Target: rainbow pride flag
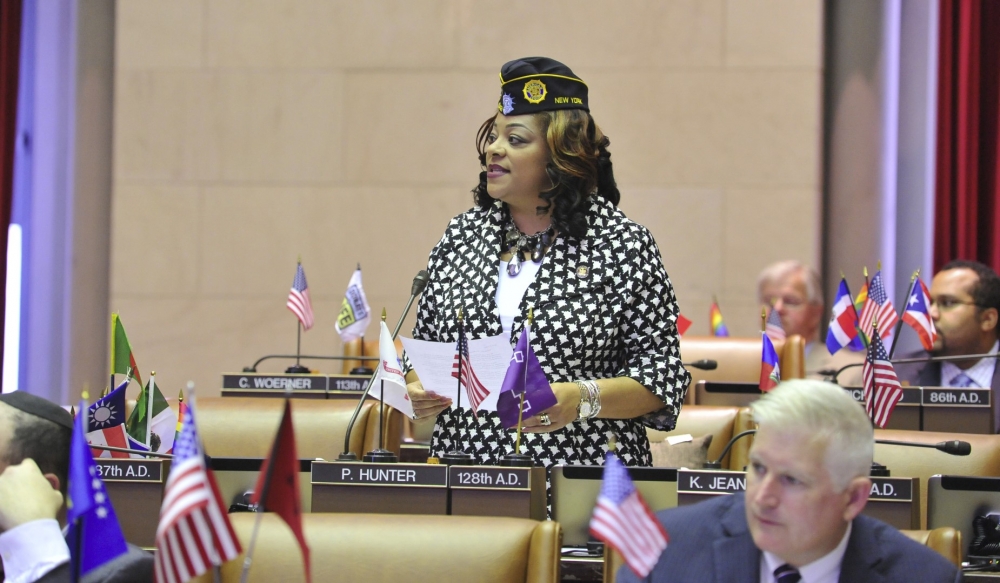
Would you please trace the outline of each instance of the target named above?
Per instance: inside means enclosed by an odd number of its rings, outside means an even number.
[[[729,337],[730,335],[728,330],[723,321],[722,315],[716,300],[713,300],[710,310],[710,324],[713,335],[717,337]]]

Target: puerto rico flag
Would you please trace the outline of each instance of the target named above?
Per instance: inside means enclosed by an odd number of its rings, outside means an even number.
[[[906,307],[902,317],[903,322],[912,327],[917,333],[925,350],[930,351],[937,337],[935,326],[929,314],[929,307],[930,303],[929,292],[923,281],[917,277],[910,296],[907,300]]]
[[[771,341],[767,334],[762,332],[762,361],[760,379],[760,390],[765,393],[776,386],[780,381],[780,374],[779,359]]]

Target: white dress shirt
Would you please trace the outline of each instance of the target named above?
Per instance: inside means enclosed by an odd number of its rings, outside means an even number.
[[[527,289],[535,278],[539,270],[541,263],[536,263],[530,259],[521,262],[521,270],[517,276],[510,276],[507,272],[508,261],[499,261],[499,277],[496,297],[500,318],[504,333],[509,335],[516,317],[520,314],[519,309],[520,303]]]
[[[941,385],[946,387],[955,386],[955,379],[962,374],[967,375],[979,388],[991,388],[996,364],[996,359],[992,358],[983,358],[967,370],[962,370],[952,362],[943,362],[941,368]],[[996,341],[990,351],[995,354],[1000,346],[1000,341]]]
[[[838,583],[843,559],[853,526],[849,522],[846,531],[841,541],[831,552],[816,560],[798,569],[801,576],[800,583]],[[776,583],[773,573],[779,567],[787,562],[768,552],[764,551],[760,563],[760,583]]]
[[[54,519],[42,519],[23,524],[0,534],[0,558],[2,558],[6,583],[31,583],[37,580],[56,567],[70,560],[69,550],[58,522]]]

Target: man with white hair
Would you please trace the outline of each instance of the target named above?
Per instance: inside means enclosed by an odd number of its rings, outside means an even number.
[[[752,405],[753,417],[759,426],[751,450],[745,493],[716,497],[703,503],[664,511],[657,515],[669,534],[671,542],[646,580],[652,582],[725,581],[735,583],[860,583],[920,581],[926,583],[961,582],[961,573],[942,556],[874,518],[862,515],[872,485],[868,475],[873,456],[874,440],[872,426],[865,412],[845,391],[833,384],[812,380],[794,380],[783,383]],[[621,582],[637,581],[633,573],[624,567],[617,576]]]
[[[763,269],[758,277],[758,300],[765,309],[775,311],[780,318],[783,330],[788,335],[799,335],[805,340],[805,368],[807,378],[822,379],[823,375],[818,373],[823,370],[837,370],[848,364],[863,363],[865,352],[855,352],[845,348],[832,355],[819,335],[825,314],[820,277],[816,270],[796,260],[786,260],[771,264]],[[840,385],[860,386],[862,382],[860,366],[845,370],[838,378]]]

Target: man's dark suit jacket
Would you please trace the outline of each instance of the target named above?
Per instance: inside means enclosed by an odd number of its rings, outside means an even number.
[[[758,583],[762,553],[754,546],[745,515],[744,495],[740,493],[729,496],[720,496],[699,504],[666,510],[656,514],[670,536],[670,543],[645,581],[659,583]],[[841,567],[840,583],[961,583],[961,574],[957,568],[936,552],[911,540],[890,526],[870,517],[859,515],[853,522],[852,531]],[[617,582],[631,583],[639,580],[627,566],[618,571]]]
[[[153,555],[133,545],[128,545],[129,552],[88,573],[82,579],[82,583],[153,583]],[[37,583],[69,583],[71,579],[70,564],[64,563],[51,571],[38,580]]]
[[[929,362],[927,363],[901,364],[895,366],[895,370],[900,381],[907,381],[913,386],[926,386],[933,387],[942,386],[941,371],[941,362]],[[991,386],[991,399],[994,404],[993,408],[994,418],[994,427],[1000,433],[1000,366],[995,366]],[[925,358],[932,356],[926,352],[922,351],[908,354],[902,358]]]

